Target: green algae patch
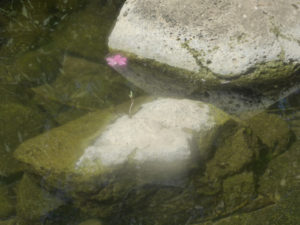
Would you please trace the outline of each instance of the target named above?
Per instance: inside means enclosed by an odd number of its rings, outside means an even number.
[[[7,186],[0,184],[0,219],[8,218],[8,217],[12,216],[15,212],[15,201],[10,189],[9,190],[9,186]]]
[[[253,198],[255,195],[255,184],[254,177],[252,172],[244,172],[240,174],[239,174],[229,177],[223,181],[223,195],[224,205],[226,213],[231,213],[243,207],[253,200]]]
[[[36,107],[25,106],[19,103],[12,103],[14,102],[0,105],[0,141],[1,145],[0,150],[0,176],[8,176],[20,172],[24,169],[24,165],[14,159],[13,154],[14,151],[17,146],[27,139],[36,135],[40,133],[44,125],[45,117]]]
[[[66,124],[62,127],[55,128],[50,131],[29,140],[20,145],[14,154],[17,159],[27,164],[38,174],[45,177],[52,185],[57,186],[56,182],[62,181],[65,182],[70,179],[72,174],[76,174],[75,165],[80,156],[83,154],[85,147],[92,143],[94,137],[96,137],[99,133],[101,127],[106,125],[115,117],[111,110],[107,110],[103,112],[89,113],[81,118]]]
[[[235,132],[231,137],[223,139],[223,142],[216,151],[214,156],[206,165],[206,175],[209,180],[218,180],[224,177],[238,173],[257,158],[262,147],[258,139],[251,129],[242,127]]]
[[[81,8],[85,5],[86,0],[61,0],[45,1],[41,4],[40,0],[31,0],[29,1],[14,1],[1,4],[1,14],[2,12],[1,21],[1,35],[4,40],[4,43],[1,47],[0,55],[4,58],[12,58],[16,55],[34,49],[50,41],[49,34],[56,28],[57,24],[61,23],[65,18],[67,16],[73,12]]]
[[[84,221],[79,224],[80,225],[102,225],[104,224],[100,221],[96,219],[91,219]]]
[[[246,121],[249,126],[261,140],[269,149],[270,155],[275,156],[287,150],[295,138],[287,123],[277,115],[273,114],[262,113],[257,115]]]
[[[45,46],[45,48],[41,48],[34,51],[30,51],[21,55],[17,57],[13,65],[11,65],[8,69],[11,76],[8,81],[33,85],[38,85],[49,82],[53,81],[56,77],[58,73],[61,66],[62,59],[62,55],[59,51],[55,50],[50,50],[48,46]]]
[[[194,225],[255,225],[263,225],[267,224],[278,225],[291,225],[298,224],[300,220],[299,212],[300,208],[299,206],[300,198],[299,199],[300,194],[298,189],[294,189],[296,190],[292,190],[286,194],[285,198],[278,203],[269,206],[252,212],[246,213],[241,213],[235,214],[230,216],[216,221],[212,221],[201,223],[197,223]]]
[[[54,195],[49,193],[38,185],[37,180],[28,174],[24,174],[23,177],[17,187],[16,194],[17,192],[17,206],[16,204],[17,212],[17,216],[23,220],[27,221],[28,223],[32,222],[36,222],[40,221],[41,217],[52,211],[65,203],[60,199]]]
[[[278,97],[284,88],[289,88],[299,81],[299,76],[298,76],[300,69],[299,64],[291,62],[289,63],[285,63],[279,60],[258,64],[254,66],[247,71],[241,74],[222,75],[213,73],[211,70],[201,65],[199,71],[195,72],[161,63],[151,59],[141,58],[132,53],[110,49],[110,52],[115,53],[121,53],[129,58],[128,68],[126,72],[119,71],[128,79],[137,86],[149,93],[161,95],[169,95],[195,97],[199,95],[205,95],[210,91],[221,91],[244,90],[251,91],[257,94],[262,94],[266,96]]]
[[[57,27],[56,31],[50,36],[53,38],[56,47],[86,58],[104,62],[104,56],[108,53],[107,46],[107,37],[116,18],[120,5],[120,1],[106,1],[101,4],[96,0],[92,0],[81,10],[66,17]]]
[[[74,188],[79,189],[89,189],[90,187],[87,183],[86,186],[80,185],[92,177],[103,174],[104,173],[102,165],[98,165],[97,170],[93,171],[87,170],[76,170],[76,163],[84,152],[85,148],[92,144],[96,138],[100,135],[104,128],[121,114],[127,113],[131,103],[125,103],[114,108],[109,108],[102,111],[97,111],[92,113],[88,113],[82,117],[66,124],[60,127],[54,128],[50,131],[42,134],[24,142],[17,149],[13,155],[20,161],[28,165],[31,171],[45,178],[51,186],[56,186],[63,187],[68,184],[79,184]],[[137,99],[133,111],[134,113],[141,100]],[[148,100],[144,98],[146,102]]]
[[[119,104],[122,102],[129,100],[129,96],[130,88],[126,85],[127,81],[108,67],[100,64],[85,60],[86,59],[66,55],[64,58],[63,66],[60,71],[60,74],[54,82],[50,84],[46,84],[32,89],[36,94],[36,102],[45,107],[51,114],[55,114],[57,110],[54,109],[61,106],[59,105],[68,105],[68,106],[84,110],[93,110]],[[50,109],[53,104],[54,112]]]
[[[17,224],[17,220],[14,218],[6,220],[1,220],[0,223],[0,225],[13,225]]]
[[[277,157],[270,161],[263,175],[260,177],[258,185],[258,192],[266,196],[267,196],[275,202],[279,201],[287,195],[290,191],[299,187],[299,180],[300,166],[298,162],[300,157],[299,148],[299,141],[296,141],[290,148],[290,149]]]

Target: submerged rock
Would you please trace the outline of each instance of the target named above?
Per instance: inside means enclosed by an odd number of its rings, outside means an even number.
[[[6,218],[10,217],[11,216],[15,213],[15,202],[13,198],[13,195],[10,193],[9,186],[7,186],[0,184],[0,220]]]
[[[83,9],[70,15],[66,15],[64,19],[58,26],[56,31],[52,33],[51,37],[53,38],[56,47],[60,49],[89,59],[98,60],[104,62],[104,58],[108,51],[106,41],[107,43],[107,37],[112,25],[115,21],[116,15],[123,0],[113,1],[106,1],[90,0]]]
[[[0,176],[8,176],[20,172],[24,169],[24,166],[13,157],[13,153],[16,147],[20,144],[27,139],[32,137],[38,134],[42,131],[45,119],[45,117],[38,108],[29,106],[25,106],[17,102],[12,102],[10,103],[5,103],[0,105],[0,128],[1,126],[0,135]]]
[[[28,174],[24,174],[24,175],[17,187],[16,194],[17,192],[17,216],[28,223],[35,223],[40,222],[43,216],[55,209],[64,204],[64,202],[59,198],[43,189],[37,184],[35,179]]]
[[[273,114],[264,113],[260,113],[247,121],[250,127],[261,140],[267,146],[270,151],[270,155],[275,156],[287,150],[292,142],[295,140],[294,136],[290,128],[288,123],[283,120],[280,116]]]
[[[299,80],[300,52],[298,30],[300,26],[300,14],[295,0],[284,1],[282,0],[274,4],[269,0],[258,3],[250,0],[244,2],[223,0],[218,2],[189,0],[184,2],[175,0],[169,1],[148,0],[143,2],[131,0],[125,3],[120,13],[116,24],[109,38],[109,47],[112,52],[122,52],[130,59],[126,70],[119,71],[125,76],[147,92],[159,94],[195,97],[200,100],[214,104],[228,112],[232,111],[237,113],[265,108],[281,98],[294,91]]]
[[[19,160],[28,164],[40,175],[48,174],[46,179],[50,179],[53,186],[58,185],[57,181],[68,182],[92,181],[96,176],[108,174],[115,170],[121,172],[123,167],[127,167],[141,172],[141,180],[146,179],[144,175],[168,177],[168,171],[176,171],[181,173],[187,167],[192,167],[188,164],[193,161],[193,155],[201,154],[204,158],[206,149],[198,149],[196,142],[204,141],[205,134],[224,123],[224,121],[230,120],[229,116],[213,107],[196,101],[175,99],[158,99],[140,106],[139,99],[136,99],[133,109],[128,103],[124,112],[124,106],[117,107],[117,111],[110,109],[100,112],[90,113],[83,117],[28,141],[21,145],[14,154]],[[124,113],[130,111],[130,115],[118,115],[119,110]],[[89,189],[89,185],[78,187]]]
[[[65,55],[60,73],[55,81],[50,84],[46,84],[32,89],[38,95],[35,97],[37,102],[45,108],[48,112],[53,113],[53,105],[57,104],[60,105],[66,105],[85,110],[92,110],[98,108],[103,108],[118,104],[129,99],[128,95],[131,89],[126,84],[126,80],[114,72],[109,68],[100,64],[95,63],[82,58]],[[54,113],[56,110],[54,106]]]

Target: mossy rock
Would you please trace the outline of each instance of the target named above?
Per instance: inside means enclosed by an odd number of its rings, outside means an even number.
[[[13,218],[6,220],[0,220],[0,225],[16,225],[17,223],[17,219]]]
[[[80,225],[100,225],[104,224],[100,221],[96,219],[91,219],[84,221],[79,224]]]
[[[298,224],[300,220],[299,211],[300,210],[299,205],[300,200],[299,195],[300,197],[299,189],[295,189],[286,193],[285,197],[281,201],[276,204],[271,205],[267,207],[251,212],[247,213],[241,213],[235,214],[226,218],[215,221],[211,221],[202,223],[195,223],[195,225],[255,225],[293,225]]]
[[[2,5],[2,9],[5,16],[2,21],[3,27],[1,34],[5,40],[5,44],[1,47],[1,55],[9,58],[14,57],[15,54],[23,53],[30,50],[36,49],[50,40],[49,35],[61,21],[63,21],[67,14],[71,14],[72,12],[77,10],[85,5],[86,0],[70,0],[66,1],[62,0],[44,1],[42,5],[39,0],[33,0],[29,1],[16,1]]]
[[[66,105],[84,110],[93,110],[99,108],[103,108],[118,104],[130,99],[128,97],[130,89],[126,84],[126,80],[117,74],[108,67],[80,58],[69,56],[65,56],[63,66],[61,70],[61,73],[53,83],[40,86],[33,89],[41,103],[51,114],[51,107],[55,102],[59,108],[59,104]],[[55,112],[57,107],[54,104],[54,112]]]
[[[4,219],[9,217],[12,216],[15,212],[15,202],[14,197],[12,194],[9,186],[7,186],[0,184],[0,219]]]
[[[105,110],[89,113],[78,119],[70,122],[61,127],[54,128],[50,131],[29,140],[21,144],[14,154],[17,159],[29,165],[35,173],[45,177],[46,180],[53,186],[61,186],[63,187],[71,181],[72,185],[74,181],[77,183],[83,182],[90,179],[90,176],[96,175],[92,173],[89,176],[78,175],[77,171],[75,167],[77,161],[83,153],[85,148],[93,141],[95,137],[101,133],[101,129],[114,120],[117,116],[119,112],[114,110],[113,107]],[[79,185],[75,187],[81,189],[79,188],[89,189],[89,185],[87,184],[81,186]],[[128,110],[130,104],[127,104],[123,107]]]
[[[299,141],[296,141],[290,148],[290,149],[277,157],[271,160],[267,166],[263,175],[259,179],[258,187],[258,192],[263,195],[267,196],[275,202],[279,201],[286,196],[289,191],[299,188],[299,180],[300,166],[298,162],[300,157],[299,146]]]
[[[104,62],[104,56],[108,53],[107,44],[106,44],[109,33],[118,13],[120,4],[114,4],[114,1],[107,1],[101,4],[96,0],[91,0],[84,9],[67,17],[63,22],[59,24],[56,31],[53,33],[52,37],[54,41],[57,48],[82,56],[86,58],[92,59]]]
[[[27,52],[18,56],[15,60],[13,65],[9,65],[7,68],[8,72],[6,80],[7,83],[20,83],[28,85],[35,85],[33,86],[39,85],[53,81],[56,77],[58,73],[61,66],[62,59],[62,55],[60,51],[54,50],[49,46],[44,46],[36,50]]]
[[[45,190],[38,185],[37,180],[28,174],[24,174],[23,178],[17,186],[17,191],[16,189],[17,197],[17,206],[16,204],[17,212],[17,216],[22,219],[26,221],[31,222],[29,221],[35,222],[39,221],[44,216],[55,209],[64,204],[64,202],[59,198]]]
[[[25,167],[19,162],[15,160],[12,154],[17,146],[25,140],[38,134],[42,131],[43,126],[45,117],[37,108],[23,105],[19,103],[8,103],[0,105],[0,125],[2,128],[0,132],[0,141],[1,145],[0,150],[1,154],[0,161],[0,176],[8,176],[15,173],[21,172]]]
[[[259,154],[263,147],[257,137],[250,128],[244,127],[238,128],[230,131],[235,133],[227,138],[223,138],[219,144],[213,157],[210,161],[207,162],[205,175],[208,180],[212,181],[216,181],[220,180],[225,177],[238,173],[251,163],[255,161],[258,158]]]
[[[254,177],[252,172],[244,172],[240,174],[239,174],[229,177],[223,181],[223,197],[224,205],[226,213],[231,213],[243,207],[253,200],[253,199],[255,195],[255,182]]]
[[[95,157],[89,155],[90,151],[86,148],[92,146],[105,129],[112,127],[112,122],[127,119],[131,101],[119,106],[87,114],[60,127],[55,128],[46,133],[28,140],[18,147],[14,155],[20,161],[26,163],[32,172],[43,177],[47,185],[64,190],[73,200],[75,205],[88,215],[108,218],[119,212],[121,205],[133,211],[138,210],[141,216],[149,218],[147,212],[154,216],[152,222],[159,221],[163,211],[167,215],[164,224],[178,212],[184,218],[197,202],[191,201],[196,193],[193,188],[188,192],[181,193],[189,182],[189,171],[204,166],[200,156],[209,155],[202,149],[198,149],[196,145],[188,145],[195,157],[191,157],[192,163],[187,164],[183,161],[183,166],[170,164],[176,169],[169,172],[165,170],[168,163],[143,162],[141,165],[134,157],[136,149],[120,163],[111,165],[99,160],[97,151]],[[210,126],[221,127],[229,121],[237,124],[232,117],[209,105],[184,99],[170,99],[136,98],[128,121],[134,120],[136,115],[143,110],[155,121],[160,120],[161,116],[154,114],[143,108],[145,102],[152,107],[159,109],[164,106],[162,102],[173,103],[178,101],[196,104],[200,111],[192,111],[195,117],[204,116],[201,122],[201,132],[207,125],[207,132],[211,132]],[[201,136],[205,142],[205,135],[201,134],[197,136],[193,130],[187,128],[183,131],[191,138],[195,135],[195,144]],[[207,205],[211,207],[213,199],[208,196]],[[169,203],[159,206],[163,199],[167,199]],[[125,214],[121,214],[125,221],[129,219]],[[191,124],[196,124],[192,115],[193,122],[188,118]],[[133,132],[133,139],[137,138],[137,134]],[[127,195],[126,207],[123,202]],[[176,112],[183,112],[175,107]],[[172,203],[176,203],[176,207],[172,207]],[[151,207],[152,202],[157,207]],[[156,134],[150,132],[149,136]],[[155,106],[150,103],[160,104]],[[145,199],[149,199],[147,205]],[[168,153],[163,155],[169,157]],[[153,168],[153,164],[158,166]],[[170,195],[165,194],[170,191]],[[129,127],[134,130],[137,128]],[[142,133],[144,131],[136,130]]]
[[[295,139],[293,134],[287,122],[284,121],[279,115],[265,113],[261,113],[246,121],[249,126],[265,145],[268,146],[270,152],[270,156],[274,157],[288,149],[290,145]]]

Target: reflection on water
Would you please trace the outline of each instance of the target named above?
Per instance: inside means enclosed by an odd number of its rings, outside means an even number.
[[[106,65],[105,58],[108,53],[107,38],[123,1],[119,0],[58,0],[50,1],[28,0],[7,0],[0,2],[0,193],[0,224],[65,224],[149,225],[156,224],[160,225],[250,224],[295,224],[298,219],[300,174],[299,155],[300,141],[300,93],[294,88],[273,96],[266,97],[250,88],[247,92],[225,90],[196,92],[192,85],[182,86],[172,82],[171,77],[163,78],[152,71],[143,70],[134,62],[129,62],[128,67],[115,71]],[[96,173],[84,169],[82,174],[76,172],[74,164],[83,154],[83,149],[100,135],[103,127],[131,111],[137,115],[141,105],[155,98],[138,98],[145,93],[166,97],[183,97],[212,103],[226,112],[213,110],[216,127],[200,132],[189,127],[178,128],[166,111],[163,116],[151,114],[159,122],[145,126],[152,131],[147,132],[138,124],[133,132],[128,125],[124,131],[131,132],[130,144],[138,139],[157,140],[155,129],[167,131],[172,126],[179,130],[176,134],[186,136],[184,149],[177,149],[181,153],[188,149],[192,159],[184,172],[174,179],[165,174],[163,163],[155,164],[156,170],[147,161],[143,167],[135,164],[135,159],[138,149],[133,149],[126,159],[126,164],[107,169],[98,162]],[[167,143],[172,139],[160,138],[158,143],[139,143],[139,148],[149,149],[153,145],[157,147],[163,141],[166,150],[178,142]],[[255,112],[242,121],[235,117],[250,110]],[[174,115],[178,115],[184,110],[174,109]],[[194,119],[190,115],[179,122]],[[205,158],[199,149],[205,149]],[[100,142],[106,144],[105,135]],[[135,116],[124,116],[134,120]],[[235,114],[233,117],[224,112]]]

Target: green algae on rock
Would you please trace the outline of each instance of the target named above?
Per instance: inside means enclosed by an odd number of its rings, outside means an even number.
[[[246,121],[248,125],[261,140],[264,144],[268,146],[270,152],[269,152],[272,157],[276,156],[287,150],[292,142],[294,141],[294,136],[287,123],[281,118],[278,115],[265,113],[261,113]]]
[[[95,0],[92,0],[81,10],[69,16],[67,16],[63,22],[59,24],[56,31],[51,35],[54,41],[56,46],[60,49],[89,59],[96,60],[104,62],[104,56],[108,53],[107,46],[106,42],[109,31],[110,31],[115,19],[121,1],[103,1],[103,4],[99,4],[99,1]]]
[[[236,130],[231,137],[223,140],[224,141],[219,147],[215,153],[214,157],[206,163],[206,171],[205,173],[207,178],[212,181],[219,180],[224,177],[238,173],[248,165],[256,160],[259,156],[260,151],[263,147],[260,143],[256,135],[249,128],[245,128],[241,128]]]
[[[212,221],[201,223],[195,223],[192,225],[252,225],[264,225],[268,224],[277,225],[291,225],[298,224],[300,219],[299,212],[300,208],[299,207],[299,203],[300,199],[299,198],[300,194],[298,189],[296,189],[286,193],[285,198],[276,204],[271,205],[252,212],[235,214],[225,218],[214,221]]]
[[[252,172],[244,172],[240,174],[239,174],[229,177],[223,181],[223,198],[225,210],[225,213],[231,213],[243,207],[253,200],[253,198],[255,195],[255,184],[254,177]]]
[[[17,216],[23,220],[29,223],[31,222],[35,223],[39,221],[43,215],[44,217],[46,214],[64,204],[62,200],[43,189],[39,186],[34,178],[28,174],[24,174],[24,175],[17,187],[16,194],[17,192]]]
[[[27,139],[39,134],[42,130],[45,119],[45,115],[40,112],[38,108],[35,107],[25,106],[19,103],[13,102],[0,105],[0,125],[2,129],[0,131],[0,141],[1,145],[0,150],[1,154],[0,159],[0,176],[8,176],[22,171],[24,167],[21,163],[15,160],[13,156],[13,152],[18,145]]]
[[[197,101],[174,99],[150,99],[136,98],[131,117],[127,118],[130,103],[98,112],[89,113],[80,118],[27,141],[20,146],[15,153],[15,157],[29,166],[31,171],[38,175],[43,176],[47,184],[64,190],[72,197],[74,204],[84,212],[92,216],[99,216],[103,218],[110,218],[120,211],[120,204],[128,196],[127,203],[124,208],[138,210],[141,215],[148,217],[149,221],[156,222],[160,220],[162,210],[167,215],[164,224],[173,216],[175,212],[181,215],[183,220],[190,216],[190,210],[197,202],[191,201],[195,193],[193,187],[190,191],[182,192],[189,182],[186,175],[192,170],[203,167],[203,163],[200,158],[209,155],[204,148],[211,146],[195,144],[201,140],[206,141],[205,131],[212,132],[211,126],[220,127],[228,121],[235,121],[230,116],[214,107]],[[139,122],[144,125],[138,128],[133,124],[121,127],[116,132],[114,144],[119,147],[123,137],[130,133],[134,136],[128,136],[128,141],[145,142],[145,147],[138,147],[127,155],[123,156],[129,150],[122,148],[117,158],[113,157],[115,151],[113,145],[105,152],[95,149],[107,146],[106,144],[97,147],[97,143],[101,141],[101,137],[106,137],[118,121]],[[156,146],[164,146],[163,150],[155,152],[149,156],[150,162],[140,153],[142,149],[167,140],[167,146],[159,144]],[[174,142],[177,147],[178,139],[181,147],[170,154],[161,154]],[[185,129],[171,128],[178,126],[185,120],[194,126],[185,125]],[[179,116],[175,113],[190,112],[194,115]],[[171,111],[157,114],[157,110],[161,111],[165,108]],[[192,153],[192,163],[184,163],[189,161],[190,150]],[[208,197],[207,204],[212,205],[212,197]],[[128,221],[129,217],[122,213],[123,220]],[[172,141],[172,133],[176,134],[176,142]],[[146,119],[151,116],[148,121],[139,116],[142,112]],[[175,166],[171,161],[173,157],[178,162]],[[161,134],[164,139],[153,139],[152,135],[160,138]],[[177,109],[178,104],[183,104],[184,108]],[[165,160],[164,163],[154,163],[158,160]],[[160,203],[162,199],[167,200],[165,204]],[[168,102],[172,103],[172,108],[168,107]],[[145,204],[145,198],[149,200],[149,204]],[[169,207],[171,202],[177,207]],[[177,120],[173,121],[174,112]],[[151,207],[152,202],[158,207]],[[168,126],[171,132],[168,137]],[[148,214],[154,215],[151,220]],[[148,143],[147,139],[155,141]],[[136,146],[130,144],[127,148]],[[200,130],[192,127],[197,126]],[[118,134],[123,130],[123,134]]]
[[[10,189],[9,191],[9,186],[7,186],[0,184],[0,219],[8,218],[8,217],[12,216],[15,212],[15,199],[14,201],[13,196],[10,192],[12,191]]]
[[[286,195],[294,189],[299,188],[300,183],[299,176],[300,170],[299,159],[300,155],[299,148],[299,141],[295,141],[289,149],[289,150],[285,152],[277,157],[271,160],[268,165],[261,177],[259,178],[258,191],[260,194],[267,196],[275,202],[279,201],[283,198],[284,199]]]
[[[33,89],[38,96],[37,101],[42,101],[38,104],[41,104],[48,108],[52,101],[53,102],[85,110],[92,110],[107,107],[121,103],[129,99],[128,95],[131,89],[126,84],[126,80],[114,72],[108,67],[81,58],[65,55],[60,73],[56,80],[53,83],[40,86]]]

